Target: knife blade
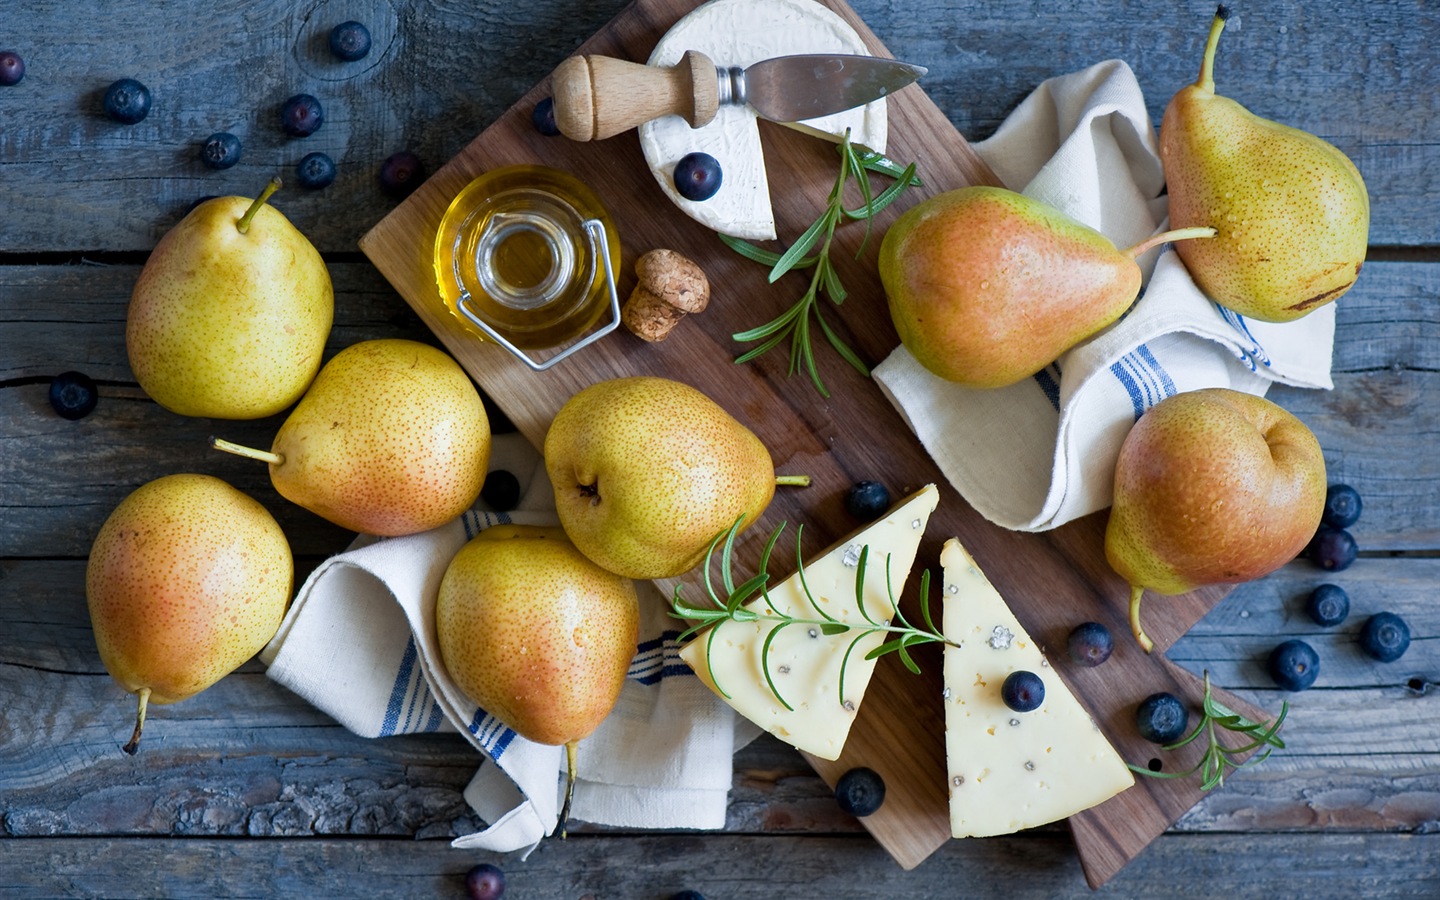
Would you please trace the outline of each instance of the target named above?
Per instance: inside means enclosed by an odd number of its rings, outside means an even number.
[[[552,91],[557,128],[570,139],[581,141],[605,139],[663,115],[680,115],[694,128],[712,121],[721,105],[749,104],[764,118],[783,123],[833,114],[865,104],[911,84],[928,70],[922,67],[884,58],[843,54],[807,54],[766,59],[745,67],[717,67],[705,54],[691,50],[673,67],[650,66],[602,56],[586,55],[565,59],[552,76]]]

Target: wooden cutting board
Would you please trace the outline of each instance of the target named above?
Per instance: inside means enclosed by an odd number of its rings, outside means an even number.
[[[1148,657],[1130,640],[1126,618],[1127,588],[1108,568],[1102,551],[1103,513],[1043,535],[1012,533],[989,524],[952,489],[878,387],[843,363],[817,334],[816,357],[831,399],[821,398],[803,373],[788,378],[783,348],[742,367],[732,361],[744,348],[729,335],[768,321],[801,296],[807,275],[792,273],[771,286],[764,267],[740,258],[668,202],[646,167],[635,131],[593,144],[540,135],[531,125],[531,110],[549,91],[548,82],[539,84],[361,239],[362,249],[489,395],[537,448],[558,408],[580,388],[607,378],[641,373],[670,377],[699,387],[757,433],[770,449],[778,472],[811,474],[812,488],[780,490],[758,527],[749,530],[738,554],[743,571],[752,572],[765,534],[782,520],[803,525],[807,559],[857,526],[842,508],[843,492],[857,480],[880,479],[897,498],[926,483],[937,483],[942,496],[916,564],[938,572],[939,550],[945,538],[957,535],[971,552],[1123,756],[1141,767],[1163,754],[1168,771],[1192,765],[1198,753],[1162,754],[1135,733],[1132,711],[1147,694],[1167,689],[1199,707],[1200,681],[1160,655],[1223,596],[1221,589],[1148,600],[1147,628],[1158,648]],[[613,215],[623,246],[622,299],[634,287],[633,260],[648,250],[667,246],[701,263],[713,287],[709,309],[684,321],[663,344],[647,344],[622,329],[544,373],[533,373],[501,348],[467,338],[441,303],[432,268],[432,240],[448,202],[473,178],[498,166],[538,162],[570,171],[591,186]],[[914,677],[892,657],[882,659],[840,761],[811,760],[828,783],[858,764],[876,768],[888,783],[886,804],[863,822],[903,867],[912,868],[949,839],[939,651],[917,654],[924,674]],[[897,344],[874,263],[881,233],[900,210],[943,190],[996,180],[968,144],[917,85],[889,98],[889,157],[918,164],[924,182],[882,215],[862,253],[863,225],[844,228],[832,253],[850,297],[840,309],[823,300],[825,318],[868,363],[879,364]],[[1135,787],[1070,821],[1090,885],[1103,884],[1201,797],[1196,781],[1139,778]],[[791,241],[819,214],[837,173],[838,156],[831,144],[764,122],[762,134],[779,235]],[[578,50],[644,62],[657,41],[696,0],[637,0]],[[1117,637],[1117,651],[1105,665],[1088,671],[1068,664],[1062,651],[1069,629],[1086,619],[1106,623]],[[842,0],[821,0],[848,20],[876,55],[891,55]],[[918,572],[901,601],[914,611]],[[1224,698],[1234,709],[1249,709],[1233,697]]]

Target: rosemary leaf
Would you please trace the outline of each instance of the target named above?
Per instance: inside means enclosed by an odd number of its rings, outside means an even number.
[[[1276,749],[1284,749],[1285,743],[1277,735],[1288,712],[1288,703],[1282,703],[1281,713],[1272,724],[1254,722],[1225,707],[1213,698],[1208,670],[1204,674],[1204,689],[1200,722],[1187,736],[1161,749],[1171,752],[1193,742],[1202,736],[1206,737],[1206,747],[1199,761],[1191,769],[1181,772],[1156,772],[1130,765],[1133,772],[1152,778],[1182,778],[1200,774],[1201,790],[1208,791],[1223,784],[1226,768],[1240,769],[1258,765]],[[1239,746],[1229,747],[1219,742],[1219,730],[1251,736],[1252,740]],[[1262,748],[1261,752],[1242,762],[1235,761],[1245,754]]]
[[[822,397],[830,397],[819,372],[812,349],[810,319],[813,313],[828,343],[859,373],[869,378],[870,370],[823,319],[818,305],[822,291],[836,306],[843,302],[847,294],[829,259],[836,227],[846,220],[864,221],[865,233],[857,253],[857,259],[868,244],[875,215],[890,204],[908,187],[919,183],[913,163],[903,168],[880,154],[852,145],[847,131],[838,146],[842,162],[822,214],[783,252],[778,254],[732,236],[720,235],[722,242],[743,257],[770,267],[769,280],[772,284],[792,270],[816,267],[805,292],[783,313],[763,325],[731,334],[733,340],[743,343],[762,342],[735,358],[738,365],[750,362],[778,347],[786,334],[790,336],[789,376],[803,368]],[[845,202],[846,185],[853,178],[862,197],[864,205],[851,209]],[[877,195],[872,189],[869,172],[876,172],[898,179]]]
[[[766,632],[761,651],[761,663],[768,689],[786,709],[793,709],[778,690],[770,662],[771,649],[780,631],[794,625],[808,626],[811,639],[855,633],[842,656],[838,681],[838,703],[845,705],[845,678],[852,655],[861,642],[873,635],[882,638],[880,645],[864,654],[866,659],[875,659],[892,652],[898,654],[903,664],[914,673],[920,671],[910,652],[910,647],[937,642],[954,645],[932,626],[929,630],[877,621],[865,610],[864,591],[870,546],[862,547],[857,565],[856,606],[864,623],[845,623],[826,613],[812,593],[805,578],[805,562],[800,548],[803,526],[797,528],[795,557],[799,584],[807,605],[816,612],[818,618],[782,611],[771,599],[765,586],[769,579],[768,564],[779,536],[786,526],[783,522],[769,535],[757,572],[735,588],[733,545],[742,520],[738,520],[713,540],[706,551],[704,585],[709,605],[691,605],[684,600],[683,585],[676,585],[670,604],[670,616],[694,622],[681,633],[681,643],[705,630],[706,664],[710,679],[720,694],[728,699],[732,696],[718,683],[711,661],[718,633],[731,624],[760,622]],[[723,598],[717,594],[710,571],[718,547],[721,555],[722,581],[728,591]],[[769,611],[763,614],[740,604],[758,589]],[[885,568],[891,606],[896,604],[888,554]],[[928,594],[930,580],[928,570],[921,578],[922,591]],[[922,603],[928,606],[928,597],[922,597]]]
[[[764,673],[767,684],[779,703],[788,711],[794,712],[794,708],[788,703],[780,693],[773,679],[769,662],[770,649],[773,642],[780,632],[787,626],[794,623],[789,621],[783,621],[769,631],[763,643],[761,655],[762,664],[761,668]]]
[[[768,276],[769,283],[773,283],[793,268],[816,243],[822,234],[834,229],[828,214],[816,220],[776,262]],[[823,266],[823,257],[820,262]]]
[[[742,256],[752,261],[771,267],[775,266],[781,259],[781,255],[772,251],[761,248],[743,239],[721,233],[718,233],[720,240],[733,250]],[[804,257],[792,265],[791,269],[804,269],[815,265],[817,257]]]

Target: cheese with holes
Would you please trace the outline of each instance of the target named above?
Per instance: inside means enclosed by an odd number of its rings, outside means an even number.
[[[663,191],[684,212],[715,231],[752,240],[774,239],[776,234],[756,112],[749,105],[721,107],[712,121],[697,129],[675,114],[640,125],[640,143],[648,165]],[[674,66],[689,49],[705,53],[717,67],[747,66],[764,59],[785,55],[817,53],[872,54],[858,35],[839,15],[813,0],[710,0],[678,21],[657,44],[648,61],[651,66]],[[849,128],[852,142],[883,153],[886,146],[886,103],[883,97],[864,106],[786,126],[838,142]],[[705,201],[691,201],[680,196],[673,183],[674,166],[686,154],[697,151],[710,154],[720,163],[722,179],[718,193]],[[817,211],[824,197],[816,197]]]
[[[745,607],[762,615],[752,622],[723,621],[698,634],[679,653],[700,679],[745,717],[786,742],[823,759],[838,759],[876,664],[864,656],[885,641],[888,635],[858,631],[827,635],[816,625],[798,623],[781,626],[765,599],[758,596]],[[939,499],[935,486],[929,485],[895,506],[882,518],[839,543],[803,568],[804,586],[826,616],[847,624],[863,626],[867,623],[857,604],[857,570],[862,550],[868,547],[862,593],[865,611],[871,620],[886,623],[894,613],[891,596],[898,598],[910,572],[928,519]],[[806,595],[799,571],[767,592],[774,609],[794,618],[822,619]],[[769,682],[761,662],[765,640],[774,631],[768,655]]]
[[[945,543],[940,560],[944,571],[942,630],[951,643],[944,650],[944,698],[949,804],[952,833],[956,838],[1007,834],[1062,819],[1107,800],[1134,784],[1132,773],[1065,685],[968,553],[953,537]],[[1029,712],[1012,712],[1001,699],[1001,688],[1007,674],[1022,669],[1040,676],[1045,688],[1041,707]]]

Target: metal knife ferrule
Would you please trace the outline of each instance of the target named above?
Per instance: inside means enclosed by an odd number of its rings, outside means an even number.
[[[745,105],[748,101],[745,71],[742,67],[733,66],[729,67],[716,67],[718,86],[719,106],[735,105],[739,106]]]

